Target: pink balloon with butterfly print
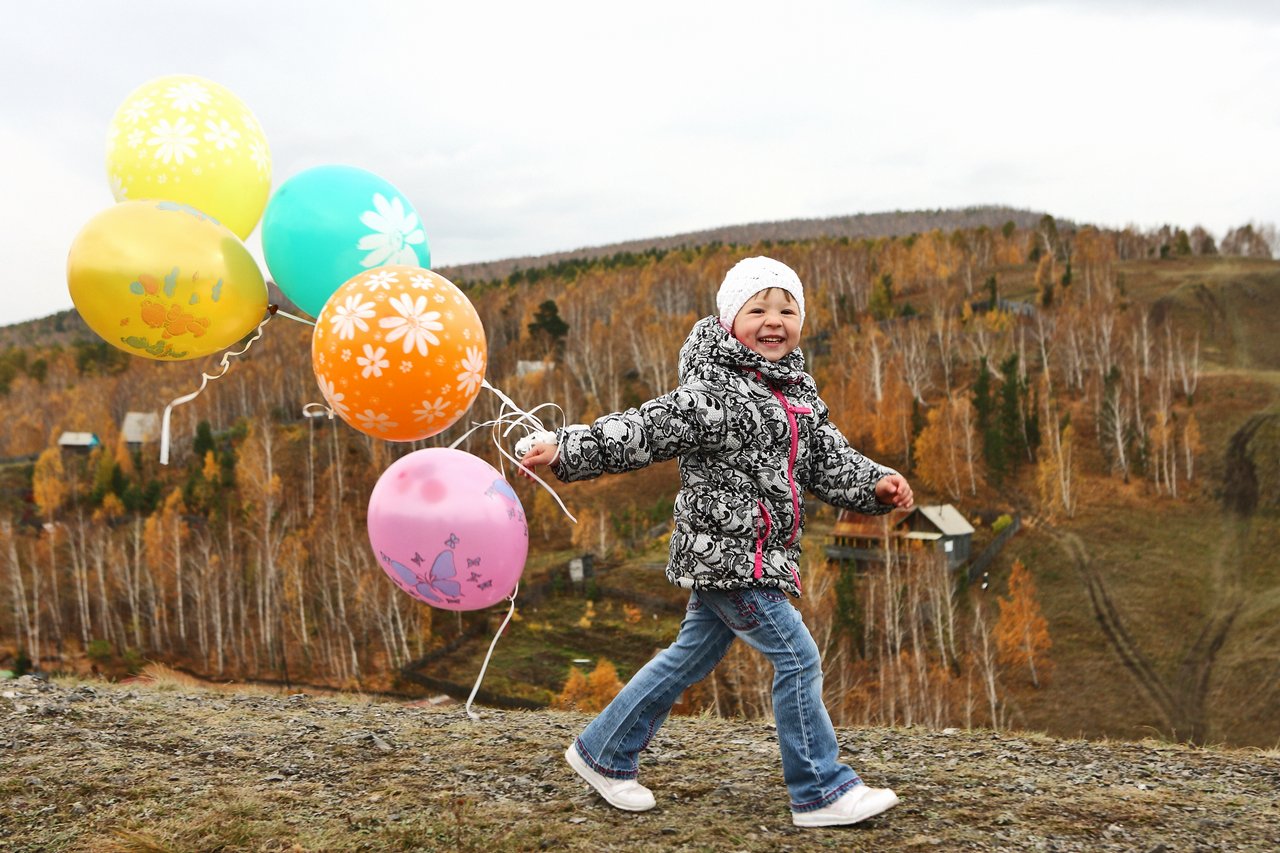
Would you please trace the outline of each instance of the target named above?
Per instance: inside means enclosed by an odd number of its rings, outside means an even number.
[[[528,552],[528,529],[525,514],[515,492],[495,468],[472,454],[453,449],[427,448],[408,454],[390,465],[373,488],[368,506],[368,529],[370,542],[379,565],[402,590],[433,607],[451,610],[474,610],[488,607],[511,596],[523,570]]]

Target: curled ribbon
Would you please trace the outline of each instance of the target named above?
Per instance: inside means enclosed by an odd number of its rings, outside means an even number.
[[[245,354],[262,335],[264,328],[271,318],[277,314],[308,325],[315,325],[312,322],[280,310],[276,304],[270,304],[267,309],[267,316],[258,324],[253,335],[242,348],[236,351],[225,351],[219,361],[220,369],[214,374],[202,373],[201,385],[194,391],[171,401],[165,408],[162,420],[160,456],[160,464],[168,465],[169,457],[171,413],[174,407],[192,401],[204,391],[210,381],[222,378],[230,368],[230,359]]]

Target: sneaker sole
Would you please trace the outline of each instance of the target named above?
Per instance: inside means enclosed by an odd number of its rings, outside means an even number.
[[[618,809],[631,812],[642,812],[652,809],[655,805],[642,806],[638,807],[620,802],[612,798],[597,786],[588,775],[590,769],[577,753],[572,743],[565,752],[566,761],[576,774],[612,806]]]
[[[853,825],[879,815],[900,803],[896,794],[891,801],[886,801],[870,811],[854,819],[843,818],[838,816],[820,816],[810,813],[793,813],[793,825],[801,827],[821,827]]]

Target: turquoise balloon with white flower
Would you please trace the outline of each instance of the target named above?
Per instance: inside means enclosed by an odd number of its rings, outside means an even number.
[[[349,279],[369,269],[387,265],[430,266],[430,253],[421,220],[410,201],[388,181],[366,170],[344,165],[327,165],[308,169],[288,179],[270,198],[262,222],[263,251],[270,275],[286,296],[310,316],[317,317],[332,294]]]

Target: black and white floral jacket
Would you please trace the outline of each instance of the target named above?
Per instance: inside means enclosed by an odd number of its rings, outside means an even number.
[[[654,462],[678,458],[681,488],[676,498],[667,577],[675,585],[695,589],[777,588],[797,597],[801,590],[797,562],[804,519],[802,492],[807,489],[827,503],[869,514],[884,514],[892,508],[875,499],[874,484],[893,471],[856,452],[830,420],[799,348],[777,362],[770,362],[737,341],[714,316],[697,321],[680,352],[680,385],[673,391],[627,411],[603,416],[589,426],[577,425],[558,429],[559,456],[550,468],[560,480],[568,482],[637,469]]]

